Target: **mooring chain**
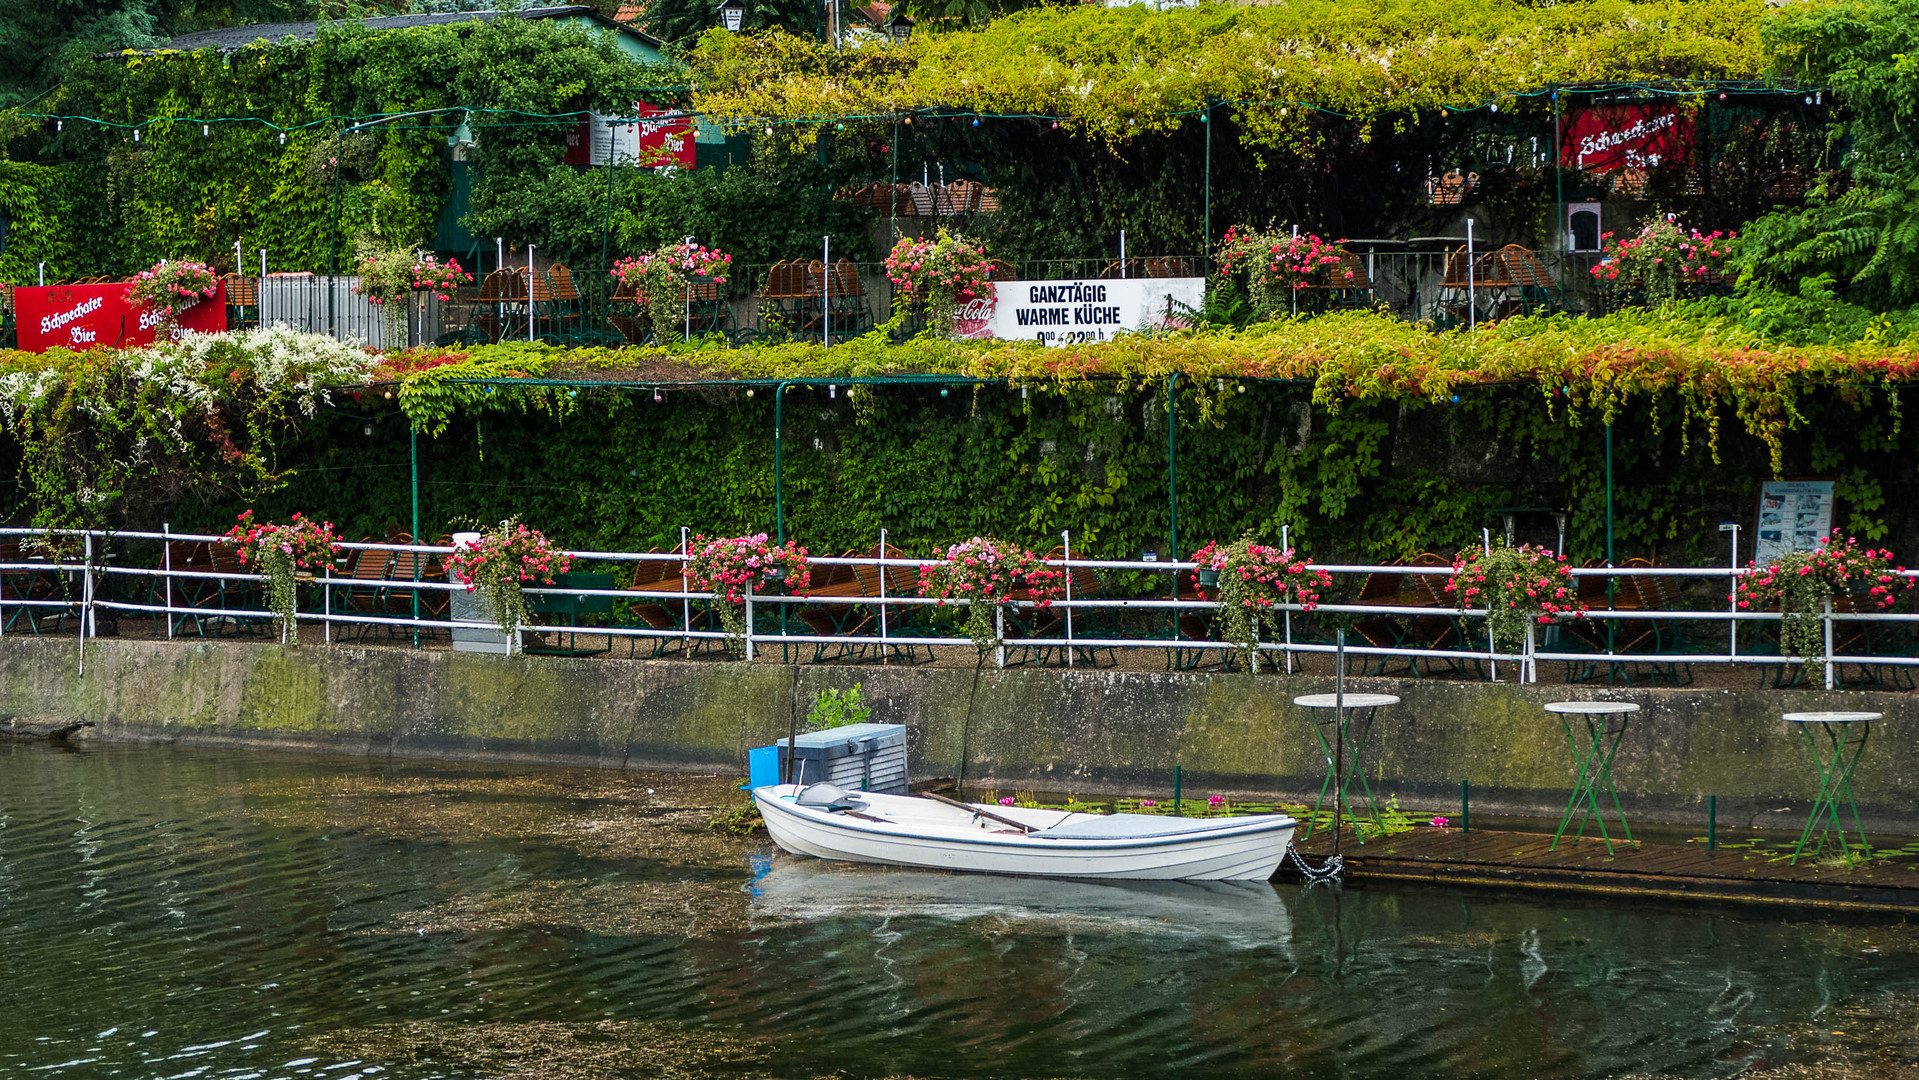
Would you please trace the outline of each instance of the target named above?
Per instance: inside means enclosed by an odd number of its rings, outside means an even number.
[[[1340,880],[1343,868],[1343,857],[1337,853],[1327,858],[1321,867],[1315,868],[1307,863],[1296,846],[1289,844],[1288,855],[1307,881],[1311,883],[1326,880]]]

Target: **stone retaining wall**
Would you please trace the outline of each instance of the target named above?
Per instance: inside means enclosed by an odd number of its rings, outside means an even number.
[[[1175,763],[1184,769],[1186,797],[1316,793],[1325,769],[1305,711],[1290,704],[1295,694],[1330,691],[1329,680],[1260,675],[1016,669],[976,674],[970,669],[808,666],[491,656],[396,648],[288,647],[240,642],[91,641],[81,676],[73,641],[9,635],[0,640],[0,713],[22,716],[61,714],[96,721],[95,737],[211,745],[270,745],[350,753],[517,759],[623,767],[742,771],[746,748],[780,737],[821,689],[862,683],[877,720],[909,725],[914,775],[952,775],[965,745],[968,780],[1005,789],[1169,796]],[[1369,777],[1408,808],[1456,812],[1461,779],[1471,781],[1474,809],[1556,816],[1572,783],[1571,755],[1560,727],[1540,704],[1569,696],[1621,698],[1642,704],[1619,751],[1614,773],[1632,821],[1703,824],[1705,796],[1718,795],[1721,828],[1797,825],[1818,781],[1810,750],[1779,714],[1794,709],[1864,709],[1885,712],[1858,771],[1857,792],[1870,827],[1919,832],[1919,697],[1898,693],[1534,687],[1500,684],[1354,679],[1350,689],[1399,694],[1403,703],[1379,714]]]

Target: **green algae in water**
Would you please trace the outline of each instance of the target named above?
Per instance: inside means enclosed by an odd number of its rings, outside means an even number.
[[[502,1080],[598,1080],[602,1078],[692,1078],[718,1075],[741,1076],[741,1067],[770,1062],[774,1050],[766,1038],[751,1038],[736,1030],[699,1028],[673,1023],[606,1020],[594,1023],[521,1022],[469,1023],[410,1021],[329,1032],[310,1041],[312,1051],[397,1065],[451,1065]]]

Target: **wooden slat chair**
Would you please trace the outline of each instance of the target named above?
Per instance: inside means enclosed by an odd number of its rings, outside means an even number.
[[[1562,644],[1563,650],[1624,653],[1655,651],[1657,642],[1653,621],[1640,619],[1587,619],[1562,624],[1570,639]],[[1583,605],[1594,611],[1605,610],[1609,603],[1609,582],[1613,609],[1622,611],[1639,610],[1646,606],[1633,578],[1625,572],[1635,563],[1647,565],[1644,560],[1633,560],[1618,568],[1613,576],[1593,575],[1578,578],[1577,597]],[[1622,681],[1629,686],[1639,666],[1619,660],[1606,665],[1607,682]],[[1568,682],[1582,682],[1597,676],[1601,664],[1596,661],[1582,664],[1568,663]]]
[[[235,576],[216,578],[218,594],[217,606],[228,611],[259,611],[257,615],[229,615],[220,620],[215,627],[216,635],[230,628],[236,631],[250,633],[267,633],[273,618],[266,610],[267,592],[266,583],[243,576],[256,573],[256,569],[241,565],[237,549],[228,542],[210,542],[206,548],[209,564],[205,569],[217,574],[230,574]]]
[[[168,608],[217,609],[222,606],[221,583],[215,578],[182,577],[167,579]],[[173,572],[210,573],[215,571],[210,541],[171,540],[166,543],[165,568]],[[188,611],[174,615],[174,633],[178,634],[190,623],[196,633],[204,637],[212,618]]]
[[[681,633],[688,629],[705,631],[714,627],[716,621],[704,606],[694,606],[678,598],[692,588],[684,575],[684,562],[674,560],[639,560],[625,588],[639,595],[626,604],[626,619],[654,630]],[[662,636],[649,638],[629,637],[629,657],[636,655],[638,641],[649,640],[653,643],[650,658],[659,658],[681,649],[694,654],[709,646],[710,639]],[[655,548],[649,554],[679,554]]]
[[[386,599],[393,553],[385,550],[361,548],[351,552],[346,576],[357,584],[335,589],[332,597],[335,613],[341,613],[382,616],[386,615]],[[343,629],[339,636],[364,638],[377,629],[390,634],[389,628],[366,625],[345,624],[350,629]],[[372,537],[364,537],[362,543],[373,543]]]
[[[446,581],[446,569],[435,554],[413,551],[394,551],[388,572],[391,581],[396,583],[383,589],[377,605],[380,614],[394,618],[427,620],[444,622],[450,609],[450,592],[439,589],[409,589],[397,583],[417,581]],[[414,544],[413,537],[400,533],[389,541],[398,544]],[[431,638],[438,632],[431,626],[423,626],[417,632]],[[417,631],[389,628],[393,632],[406,635]]]
[[[1452,609],[1446,614],[1423,615],[1412,617],[1408,646],[1429,649],[1477,649],[1477,641],[1470,636],[1471,630],[1466,619],[1457,614],[1457,602],[1445,591],[1446,575],[1426,573],[1404,575],[1419,606],[1443,610]],[[1446,671],[1465,675],[1469,664],[1475,674],[1481,673],[1478,661],[1446,658],[1408,658],[1414,677]],[[1406,565],[1421,567],[1451,567],[1451,560],[1428,551],[1417,556]],[[1427,670],[1422,673],[1418,667],[1423,663]]]
[[[1521,245],[1509,244],[1494,253],[1503,278],[1513,283],[1516,293],[1512,300],[1513,309],[1504,314],[1553,313],[1564,309],[1564,293],[1557,280],[1536,253]]]
[[[0,601],[15,605],[22,601],[45,601],[59,598],[67,591],[59,577],[52,571],[28,568],[0,571]],[[40,634],[47,623],[58,624],[68,609],[20,604],[7,612],[4,626],[7,631],[13,631],[23,618],[31,633]],[[18,540],[0,541],[0,563],[17,564],[28,562],[38,556],[37,545],[25,544]]]
[[[752,296],[754,304],[754,327],[736,336],[783,340],[802,329],[814,301],[808,292],[808,267],[803,261],[787,260],[771,265],[760,287]]]
[[[1400,606],[1424,606],[1424,598],[1420,595],[1415,575],[1375,572],[1367,576],[1352,603],[1356,605],[1395,607]],[[1357,617],[1352,625],[1353,633],[1374,648],[1403,648],[1413,635],[1410,617],[1397,614]],[[1381,656],[1368,658],[1359,667],[1359,675],[1384,675],[1394,658]]]
[[[229,327],[237,329],[258,327],[260,313],[259,278],[229,272],[222,280],[225,285]]]
[[[616,284],[611,295],[609,321],[615,330],[627,344],[636,345],[647,343],[651,335],[650,328],[639,298],[631,285],[621,282]]]
[[[484,276],[475,303],[475,313],[471,321],[486,334],[488,341],[499,342],[507,322],[507,313],[514,303],[524,303],[526,294],[523,274],[516,275],[511,269],[498,269]]]
[[[1204,277],[1203,266],[1200,260],[1186,257],[1163,256],[1144,259],[1142,264],[1143,276],[1152,278]]]
[[[851,568],[859,580],[863,595],[878,598],[883,595],[889,598],[918,596],[920,576],[915,566],[856,566]],[[914,605],[890,607],[886,617],[886,629],[889,636],[935,636],[928,619],[929,607]],[[930,647],[922,658],[918,646],[888,646],[882,651],[893,660],[915,665],[933,659]],[[888,544],[883,548],[877,545],[859,553],[859,557],[873,559],[907,559],[912,557],[894,545]],[[872,631],[878,633],[879,621],[876,608]]]
[[[842,259],[834,263],[829,276],[828,302],[832,313],[832,333],[835,338],[847,340],[870,331],[874,323],[864,282],[852,260]]]
[[[863,605],[834,604],[798,609],[798,617],[812,635],[857,637],[871,634],[878,629],[877,614]],[[861,574],[858,567],[836,564],[813,566],[807,591],[808,596],[842,598],[877,596],[878,575]],[[843,659],[860,659],[868,649],[864,644],[843,643],[837,644],[815,643],[811,663],[820,663]],[[850,551],[846,557],[857,557],[860,552]]]
[[[1089,609],[1074,609],[1073,626],[1075,638],[1118,638],[1122,632],[1118,620],[1109,611]],[[1105,596],[1104,584],[1094,569],[1077,565],[1070,570],[1071,594],[1073,600],[1090,600]],[[1109,658],[1106,666],[1117,666],[1116,648],[1075,646],[1075,662],[1091,667],[1100,667],[1099,654],[1103,649]],[[1043,556],[1048,560],[1063,560],[1066,554],[1064,547],[1057,547]],[[1064,609],[1059,609],[1060,624],[1057,636],[1064,636]],[[1062,588],[1061,599],[1067,594]]]
[[[1474,252],[1469,260],[1466,248],[1462,246],[1447,254],[1443,277],[1435,297],[1431,316],[1435,328],[1448,329],[1468,323],[1468,304],[1477,305],[1480,318],[1495,318],[1507,297],[1516,291],[1516,283],[1506,275],[1506,265],[1491,252]]]
[[[548,296],[544,313],[551,324],[550,333],[565,345],[579,342],[582,329],[581,297],[571,271],[564,263],[556,263],[544,272]]]

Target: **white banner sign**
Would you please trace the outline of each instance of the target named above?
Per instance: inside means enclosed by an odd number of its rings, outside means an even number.
[[[1782,555],[1798,550],[1816,550],[1819,540],[1830,533],[1833,507],[1833,483],[1829,481],[1769,481],[1762,484],[1754,562],[1763,567]]]
[[[1191,277],[996,282],[995,298],[975,300],[961,308],[955,331],[960,337],[1008,340],[1036,340],[1052,347],[1108,340],[1121,332],[1186,325],[1181,305],[1197,309],[1204,301],[1205,278]]]

